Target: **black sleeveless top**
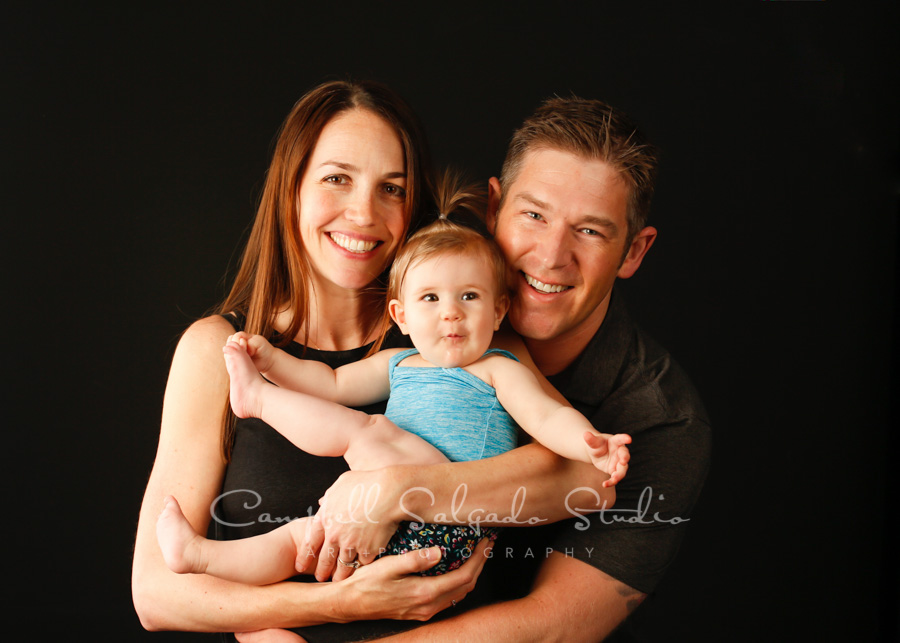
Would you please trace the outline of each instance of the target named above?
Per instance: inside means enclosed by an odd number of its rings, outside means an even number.
[[[335,480],[349,468],[344,459],[313,456],[299,449],[262,420],[249,418],[237,420],[231,460],[226,469],[221,494],[217,501],[209,535],[218,540],[232,540],[265,533],[295,518],[313,515],[318,510],[318,501]],[[419,626],[421,622],[389,621],[362,621],[348,624],[330,624],[294,630],[310,642],[357,640]],[[283,349],[295,357],[323,362],[333,368],[363,359],[371,345],[345,351],[320,351],[292,342]],[[398,333],[390,333],[383,348],[409,346],[408,339]],[[384,413],[386,402],[357,408],[367,413]],[[238,330],[242,329],[244,318],[224,316]],[[300,582],[316,582],[311,574],[291,579]],[[235,641],[233,635],[227,634],[224,640]]]

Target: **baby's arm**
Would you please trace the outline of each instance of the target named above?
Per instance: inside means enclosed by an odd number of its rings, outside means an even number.
[[[299,359],[273,346],[263,336],[239,332],[227,339],[245,349],[256,367],[265,378],[281,387],[352,407],[363,406],[386,399],[390,391],[388,371],[388,359],[400,349],[381,351],[365,359],[334,369],[321,362]]]
[[[494,357],[491,366],[492,382],[500,402],[522,429],[547,448],[566,458],[590,463],[611,477],[603,483],[604,488],[613,486],[623,478],[627,470],[630,454],[626,445],[632,441],[626,433],[613,435],[597,432],[586,416],[548,396],[530,370],[519,363],[509,359]]]

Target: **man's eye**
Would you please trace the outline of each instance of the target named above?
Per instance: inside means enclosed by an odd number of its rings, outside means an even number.
[[[528,217],[538,221],[543,220],[543,216],[535,212],[527,211],[525,213]]]
[[[462,295],[462,300],[465,301],[469,301],[478,299],[478,294],[474,292],[467,292]]]
[[[597,236],[600,234],[598,231],[588,228],[584,228],[579,231],[582,233],[589,236]]]

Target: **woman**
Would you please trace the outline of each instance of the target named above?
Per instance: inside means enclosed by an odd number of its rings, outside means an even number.
[[[150,630],[247,631],[375,619],[424,620],[461,601],[474,586],[485,560],[483,543],[468,563],[450,573],[428,578],[415,575],[437,563],[437,552],[428,550],[373,560],[376,550],[323,547],[318,565],[330,574],[340,560],[360,568],[340,583],[282,583],[255,588],[200,575],[175,575],[163,563],[153,528],[167,494],[183,499],[181,508],[196,530],[227,539],[265,533],[287,520],[315,512],[320,498],[347,468],[342,458],[316,458],[296,449],[267,425],[251,419],[233,423],[227,409],[228,381],[221,349],[235,328],[266,336],[292,353],[336,366],[363,358],[374,347],[384,327],[383,295],[376,287],[424,202],[429,173],[425,144],[409,110],[394,94],[379,85],[335,82],[316,87],[297,103],[280,132],[257,217],[232,291],[216,315],[197,321],[185,332],[175,353],[166,390],[158,452],[142,505],[135,548],[133,575],[134,603],[143,626]],[[540,477],[539,492],[529,492],[523,515],[543,515],[562,519],[559,488],[571,488],[576,476],[563,477],[557,459],[536,444],[523,454],[501,456],[508,465],[455,464],[457,475],[425,474],[429,489],[438,489],[441,499],[430,510],[451,511],[439,484],[449,487],[461,478],[471,482],[467,503],[503,517],[515,509],[512,502],[522,478]],[[387,540],[397,525],[379,508],[384,519],[360,540],[345,532],[356,525],[348,524],[327,538],[356,543]],[[385,483],[381,505],[400,506],[394,501],[409,485]],[[502,344],[526,361],[519,345]]]
[[[210,526],[210,507],[220,512],[213,530],[220,538],[247,535],[275,527],[263,515],[279,518],[308,511],[345,468],[342,460],[315,459],[295,449],[262,423],[240,422],[234,431],[226,412],[227,378],[221,348],[236,326],[274,338],[287,349],[304,353],[296,338],[309,348],[304,355],[336,365],[362,358],[382,331],[381,296],[369,288],[386,269],[423,202],[429,169],[423,139],[408,108],[392,92],[376,84],[333,82],[315,88],[296,104],[280,132],[257,217],[232,291],[217,314],[194,323],[179,341],[167,384],[158,451],[141,510],[134,555],[133,598],[143,626],[152,630],[240,631],[372,618],[423,619],[463,598],[480,570],[479,564],[421,590],[426,579],[408,575],[437,561],[415,554],[371,566],[334,593],[329,584],[285,583],[260,588],[225,582],[203,576],[178,576],[167,571],[159,552],[153,527],[166,493],[178,493],[190,522],[203,532]],[[241,488],[262,498],[247,518],[248,494],[227,494]]]

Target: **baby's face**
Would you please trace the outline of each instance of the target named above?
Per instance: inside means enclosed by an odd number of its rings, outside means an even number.
[[[472,255],[437,255],[409,268],[404,279],[399,300],[392,300],[389,306],[391,314],[403,333],[409,335],[414,345],[426,360],[439,367],[450,368],[468,365],[480,358],[490,345],[494,331],[498,329],[506,310],[505,301],[498,301],[493,280],[493,272],[486,258]]]

